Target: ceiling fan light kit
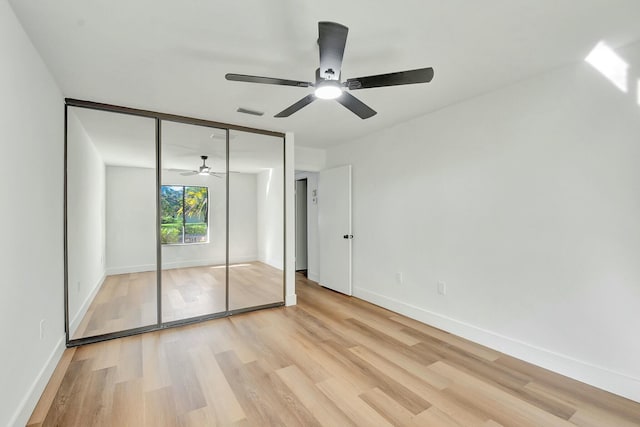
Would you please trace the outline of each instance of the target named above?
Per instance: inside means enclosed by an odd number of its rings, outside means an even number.
[[[229,73],[224,76],[227,80],[232,81],[300,87],[315,87],[314,93],[309,94],[284,110],[274,116],[277,117],[288,117],[318,99],[329,100],[333,99],[364,120],[378,113],[346,91],[380,87],[424,83],[429,83],[433,78],[434,72],[432,67],[349,79],[342,83],[340,79],[343,56],[349,29],[343,25],[332,22],[318,22],[319,33],[318,44],[319,48],[320,66],[316,71],[316,83],[268,77]]]
[[[317,84],[315,89],[314,94],[317,98],[330,100],[335,99],[342,95],[343,91],[342,87],[338,81],[332,80],[326,80]]]

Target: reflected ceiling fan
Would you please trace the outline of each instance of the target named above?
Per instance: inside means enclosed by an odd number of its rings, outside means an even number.
[[[349,79],[344,82],[340,82],[342,61],[348,32],[347,26],[332,22],[318,22],[319,36],[318,40],[320,61],[320,67],[316,71],[315,83],[310,82],[230,73],[225,75],[226,80],[234,81],[301,87],[315,87],[314,93],[308,95],[274,116],[277,117],[288,117],[318,99],[334,99],[364,120],[377,114],[374,110],[349,93],[344,89],[353,90],[430,82],[433,78],[434,72],[432,67]]]
[[[200,156],[203,162],[198,170],[184,171],[180,173],[180,175],[187,176],[199,175],[202,176],[214,176],[220,178],[225,174],[221,173],[215,172],[205,163],[209,156],[204,155]]]

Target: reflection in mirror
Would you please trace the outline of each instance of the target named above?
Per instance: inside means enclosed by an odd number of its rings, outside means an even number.
[[[231,130],[230,134],[229,155],[229,311],[283,302],[284,276],[283,271],[284,257],[284,142],[282,138]]]
[[[68,106],[67,137],[67,210],[68,302],[69,334],[71,339],[83,338],[157,324],[156,232],[155,120],[150,119]]]
[[[162,168],[160,200],[161,204],[162,283],[162,322],[169,322],[225,312],[226,304],[226,130],[166,121],[162,121]]]

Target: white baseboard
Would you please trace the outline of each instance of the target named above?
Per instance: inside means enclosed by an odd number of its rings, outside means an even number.
[[[143,272],[156,271],[156,264],[146,264],[142,265],[124,266],[114,267],[110,267],[106,269],[106,274],[109,276],[114,275],[134,273]]]
[[[315,273],[313,273],[309,271],[307,273],[307,278],[312,281],[317,282],[319,282],[319,274],[314,272]]]
[[[187,268],[214,265],[222,265],[226,262],[224,258],[222,259],[202,259],[190,260],[168,261],[163,261],[163,269]],[[134,273],[141,272],[156,271],[156,264],[145,264],[143,265],[124,266],[114,267],[109,267],[107,270],[107,275],[113,275]],[[257,255],[250,255],[248,256],[241,256],[230,259],[230,264],[236,264],[240,263],[253,262],[257,260]]]
[[[8,425],[12,427],[22,427],[26,425],[42,394],[62,356],[65,349],[65,334],[58,341],[46,362],[18,406]]]
[[[427,310],[423,308],[358,287],[354,287],[354,296],[440,329],[530,363],[635,401],[640,403],[640,379],[599,366],[509,337]]]
[[[92,290],[87,296],[83,302],[79,310],[70,322],[69,328],[70,332],[70,337],[74,333],[84,317],[85,317],[87,311],[101,287],[106,277],[105,273],[98,281]]]
[[[280,258],[274,258],[268,259],[265,257],[258,257],[258,261],[273,267],[280,270],[283,270],[283,260]]]

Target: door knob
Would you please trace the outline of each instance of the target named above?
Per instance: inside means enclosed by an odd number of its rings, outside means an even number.
[[[346,234],[342,236],[344,237],[342,238],[347,239],[353,239],[353,235],[350,235]]]

